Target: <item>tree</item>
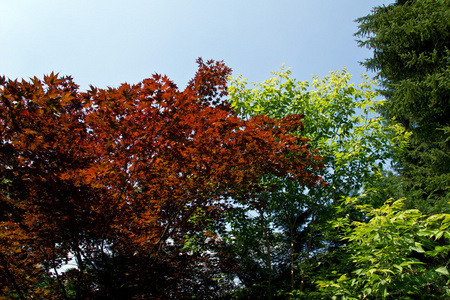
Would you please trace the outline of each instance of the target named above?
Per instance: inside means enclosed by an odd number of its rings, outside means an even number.
[[[86,92],[80,93],[70,77],[60,77],[56,74],[21,82],[2,79],[0,83],[0,169],[2,175],[0,229],[0,259],[1,294],[24,300],[28,296],[46,298],[50,294],[59,299],[78,299],[152,297],[213,297],[212,289],[219,285],[211,280],[221,271],[231,267],[226,260],[217,262],[216,257],[192,252],[185,246],[194,237],[203,238],[203,247],[220,251],[219,231],[224,229],[225,212],[229,210],[233,201],[247,202],[267,187],[261,185],[259,179],[267,175],[287,177],[302,184],[313,185],[320,179],[312,170],[320,167],[303,138],[288,134],[303,126],[301,116],[292,115],[276,120],[261,115],[244,121],[236,116],[223,97],[227,94],[226,79],[231,70],[222,63],[198,59],[199,71],[183,92],[165,76],[156,75],[135,85],[123,84],[118,88],[99,89],[92,87]],[[77,267],[68,271],[60,269],[70,258]]]
[[[368,194],[358,199],[347,199],[340,208],[348,214],[333,223],[338,227],[345,228],[344,240],[349,242],[344,249],[349,264],[353,264],[354,270],[336,270],[323,277],[334,280],[317,281],[324,296],[346,299],[395,299],[402,298],[409,299],[448,298],[448,269],[448,214],[434,214],[448,211],[449,191],[449,106],[449,21],[450,7],[448,1],[399,1],[394,4],[374,8],[371,14],[358,19],[359,31],[355,34],[360,38],[359,45],[373,50],[373,56],[363,63],[368,69],[377,72],[377,78],[381,80],[381,94],[387,97],[386,104],[377,110],[392,124],[399,124],[406,129],[409,141],[406,146],[397,148],[394,159],[396,174],[389,173],[370,189]],[[387,202],[380,208],[362,204],[368,200],[372,203],[394,196],[408,196],[401,201]],[[349,216],[350,212],[362,216],[358,221]],[[428,217],[422,213],[432,214]]]
[[[448,202],[450,198],[450,129],[450,104],[449,100],[450,92],[450,2],[442,0],[418,0],[414,1],[402,0],[388,6],[375,7],[370,15],[357,19],[359,30],[355,35],[360,38],[358,46],[373,49],[373,56],[362,63],[367,69],[377,72],[377,76],[381,81],[382,93],[389,101],[378,111],[388,120],[394,119],[412,133],[409,150],[398,154],[396,169],[402,177],[401,182],[404,189],[408,191],[407,207],[419,208],[425,212],[436,212],[448,211]]]
[[[284,247],[288,249],[287,262],[289,269],[290,290],[298,290],[303,293],[307,286],[315,287],[307,279],[306,269],[309,269],[310,259],[313,253],[317,254],[334,244],[329,242],[323,243],[322,233],[318,229],[333,213],[332,206],[338,203],[343,196],[350,196],[359,194],[362,188],[378,179],[381,173],[382,165],[391,155],[394,148],[404,143],[402,139],[392,140],[402,130],[400,126],[387,128],[383,124],[385,119],[373,116],[376,109],[384,103],[375,100],[377,93],[372,90],[373,83],[365,77],[359,86],[350,83],[350,76],[346,71],[334,72],[323,78],[314,77],[309,91],[309,82],[300,82],[290,77],[291,71],[282,69],[274,77],[261,83],[255,83],[255,89],[247,88],[247,81],[241,77],[233,78],[230,84],[230,101],[233,108],[243,117],[249,118],[259,115],[264,115],[277,119],[292,114],[304,114],[304,131],[292,131],[292,134],[306,138],[312,149],[318,149],[317,155],[324,158],[325,167],[320,173],[325,183],[311,188],[278,178],[267,177],[266,181],[275,184],[278,188],[267,190],[258,197],[264,202],[263,213],[268,224],[286,234]],[[296,266],[300,261],[302,268],[295,277]],[[256,208],[249,206],[250,211]]]
[[[350,241],[346,250],[350,255],[350,261],[354,263],[354,270],[346,274],[334,271],[327,274],[328,280],[317,281],[323,296],[346,299],[449,299],[448,290],[448,284],[449,274],[447,270],[450,232],[448,229],[450,225],[450,214],[438,214],[427,217],[417,209],[405,210],[403,199],[395,201],[390,199],[381,207],[376,209],[370,205],[360,203],[360,199],[354,198],[347,198],[340,209],[346,211],[357,210],[365,214],[367,220],[363,222],[351,220],[349,216],[330,221],[333,225],[344,229],[343,239]],[[441,264],[436,265],[428,259],[431,258],[440,258]]]
[[[89,139],[84,122],[83,105],[76,93],[77,86],[73,83],[70,77],[59,78],[52,74],[44,77],[43,83],[35,77],[29,82],[6,81],[2,77],[0,95],[1,99],[0,110],[1,129],[0,148],[1,196],[0,201],[1,213],[0,217],[2,245],[0,256],[0,277],[6,276],[6,280],[1,280],[0,285],[4,294],[23,299],[31,295],[48,298],[52,295],[56,298],[63,298],[63,282],[58,270],[71,250],[75,251],[82,236],[88,241],[90,230],[100,227],[85,215],[87,208],[98,223],[102,222],[101,215],[95,216],[95,209],[89,209],[97,204],[94,188],[73,184],[73,179],[63,179],[63,174],[88,167],[93,160],[86,152]],[[56,274],[57,279],[49,283],[51,273]]]

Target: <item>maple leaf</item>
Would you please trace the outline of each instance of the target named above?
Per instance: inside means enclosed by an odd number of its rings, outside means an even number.
[[[89,293],[100,293],[118,284],[111,282],[109,288],[88,281],[93,278],[86,273],[96,268],[100,262],[109,268],[118,268],[128,275],[120,285],[142,287],[158,277],[140,278],[163,261],[176,266],[168,277],[182,279],[197,262],[179,251],[188,236],[217,237],[212,228],[224,228],[224,213],[239,201],[252,201],[252,197],[263,188],[259,179],[268,174],[292,178],[308,185],[313,185],[320,181],[309,166],[318,166],[320,160],[307,145],[307,140],[290,135],[291,131],[303,129],[302,115],[292,115],[277,121],[262,115],[245,121],[237,117],[224,98],[227,94],[226,79],[232,70],[223,63],[198,59],[198,72],[182,92],[167,77],[156,74],[138,84],[123,84],[117,88],[99,89],[92,86],[81,94],[71,78],[52,73],[40,81],[35,77],[29,82],[0,80],[0,169],[3,180],[0,191],[0,221],[13,225],[0,227],[0,239],[10,239],[16,235],[15,242],[0,244],[0,253],[17,253],[11,259],[24,262],[8,265],[11,275],[4,288],[18,293],[64,295],[66,286],[56,283],[71,279],[79,286],[77,298],[87,297],[85,293],[94,286],[99,287]],[[70,254],[76,261],[78,270],[65,275],[54,272]],[[122,265],[108,265],[108,258],[122,256]],[[40,291],[35,283],[44,280],[55,283]],[[169,287],[161,285],[161,293]]]

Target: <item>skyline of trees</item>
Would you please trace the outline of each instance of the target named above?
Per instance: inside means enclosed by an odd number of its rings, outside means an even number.
[[[363,75],[362,84],[354,85],[346,69],[307,82],[292,78],[290,70],[283,67],[264,82],[249,84],[242,76],[230,77],[231,69],[220,61],[197,59],[198,71],[183,91],[167,78],[157,74],[137,84],[123,84],[116,88],[98,89],[92,86],[87,92],[80,92],[70,76],[64,77],[54,74],[23,81],[0,79],[0,299],[398,299],[450,299],[449,253],[450,249],[450,2],[442,0],[399,0],[392,4],[374,8],[369,15],[357,19],[359,46],[368,48],[374,52],[362,65],[377,73],[378,83]]]

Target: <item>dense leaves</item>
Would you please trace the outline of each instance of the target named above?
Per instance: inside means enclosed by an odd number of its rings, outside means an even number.
[[[449,2],[442,0],[399,0],[394,4],[374,8],[371,14],[359,19],[359,45],[373,50],[373,56],[363,63],[370,70],[377,72],[381,94],[388,99],[379,101],[372,82],[364,76],[360,85],[351,84],[347,71],[335,72],[323,78],[314,77],[311,83],[292,80],[290,70],[282,69],[269,79],[248,89],[246,79],[229,77],[231,70],[221,62],[198,60],[198,72],[182,92],[168,77],[156,74],[134,85],[125,83],[116,88],[80,90],[71,78],[55,74],[23,81],[0,79],[0,299],[397,299],[450,299],[448,260],[450,247],[449,182],[450,158],[449,87]],[[391,160],[395,169],[383,170]]]
[[[323,296],[345,299],[397,299],[401,297],[405,299],[448,299],[447,287],[449,278],[449,274],[447,269],[450,233],[448,229],[450,225],[450,214],[440,214],[427,217],[418,210],[405,210],[403,199],[395,201],[389,200],[381,207],[377,209],[369,205],[361,205],[357,198],[347,198],[339,209],[348,211],[355,209],[365,213],[368,218],[367,222],[354,221],[348,216],[331,221],[333,226],[343,228],[345,232],[344,239],[350,242],[346,250],[353,265],[353,272],[344,274],[335,271],[325,277],[331,278],[335,277],[335,281],[325,280],[317,281]]]
[[[123,84],[117,88],[99,89],[92,87],[82,94],[70,77],[60,77],[55,74],[22,82],[2,79],[0,93],[1,136],[0,141],[1,194],[0,237],[0,296],[22,299],[32,296],[36,298],[81,299],[105,297],[109,299],[133,299],[153,297],[179,298],[196,296],[204,298],[217,296],[222,291],[215,278],[220,278],[220,272],[234,268],[226,259],[218,260],[221,242],[218,234],[223,230],[224,215],[234,200],[243,203],[256,199],[253,195],[271,187],[260,185],[260,177],[268,175],[286,177],[305,185],[314,186],[320,178],[313,173],[321,167],[304,138],[289,134],[303,127],[302,116],[294,115],[276,120],[262,115],[246,120],[240,119],[222,98],[226,93],[226,78],[231,70],[222,63],[198,59],[199,71],[183,92],[165,76],[156,75],[135,85]],[[191,245],[194,238],[209,254],[192,251]],[[68,270],[67,261],[77,267]]]
[[[412,134],[408,151],[400,153],[397,159],[397,170],[402,176],[402,183],[409,196],[406,202],[409,207],[421,208],[424,212],[437,212],[448,211],[447,203],[450,199],[449,187],[450,179],[450,141],[449,137],[450,115],[450,2],[441,0],[419,0],[415,1],[399,1],[388,6],[376,7],[371,14],[358,19],[360,29],[356,34],[360,39],[359,45],[373,50],[373,56],[365,61],[364,65],[369,69],[376,72],[382,84],[382,92],[388,99],[386,104],[380,111],[388,120],[394,118]]]
[[[254,252],[247,252],[247,260],[253,260],[253,264],[247,264],[247,272],[254,272],[258,260],[262,260],[266,277],[261,280],[270,288],[272,273],[283,278],[284,283],[290,282],[288,289],[279,283],[278,290],[296,291],[302,293],[309,287],[315,288],[310,277],[306,274],[310,266],[311,257],[337,246],[336,241],[325,238],[323,228],[327,220],[334,217],[333,205],[337,204],[343,196],[357,195],[361,189],[378,180],[381,174],[382,164],[390,158],[394,150],[405,142],[396,135],[403,131],[400,127],[385,127],[383,118],[374,116],[375,109],[384,103],[375,99],[377,93],[372,90],[373,83],[364,75],[362,84],[356,85],[350,82],[351,76],[346,71],[334,72],[324,78],[314,77],[311,83],[291,78],[291,70],[282,68],[275,76],[261,83],[254,83],[252,88],[247,88],[247,81],[241,77],[233,78],[230,84],[230,103],[244,117],[250,118],[261,114],[277,118],[283,118],[292,114],[304,114],[304,131],[292,131],[298,136],[307,137],[312,147],[318,149],[326,166],[321,172],[326,184],[312,188],[281,178],[266,178],[266,182],[274,184],[277,188],[265,191],[258,196],[266,204],[261,207],[249,206],[247,219],[234,213],[232,225],[237,227],[233,233],[240,244],[245,244],[241,247],[250,248]],[[260,236],[260,244],[253,242],[251,236]],[[250,286],[258,283],[248,281],[244,283]],[[257,229],[259,225],[259,230],[247,230],[248,226]],[[255,209],[257,214],[251,213]]]
[[[348,198],[337,211],[347,213],[344,217],[331,221],[335,228],[345,229],[342,237],[345,244],[340,250],[348,267],[341,265],[331,265],[328,274],[324,273],[317,282],[320,291],[317,296],[338,299],[449,299],[448,252],[449,242],[448,227],[449,215],[444,213],[449,211],[449,126],[449,46],[450,7],[448,1],[431,0],[399,1],[388,6],[377,7],[368,15],[357,20],[360,29],[356,34],[360,39],[359,44],[373,50],[373,56],[362,63],[369,69],[377,72],[377,76],[381,81],[381,93],[387,97],[386,104],[377,110],[392,124],[396,123],[405,128],[405,146],[397,150],[394,157],[395,173],[389,172],[360,198]],[[390,200],[380,207],[379,203],[391,197],[405,198],[394,202]]]

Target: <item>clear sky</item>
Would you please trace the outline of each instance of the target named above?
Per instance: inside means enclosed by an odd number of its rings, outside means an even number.
[[[394,1],[335,0],[144,0],[0,0],[0,74],[12,79],[36,76],[40,78],[53,71],[65,75],[72,75],[82,91],[86,90],[90,84],[102,88],[109,86],[116,87],[122,82],[136,83],[154,73],[166,74],[182,89],[193,76],[197,68],[195,58],[222,60],[233,69],[233,76],[241,73],[251,81],[261,81],[270,77],[270,71],[276,71],[283,63],[292,68],[293,76],[300,80],[309,80],[312,74],[322,76],[346,66],[356,81],[364,70],[358,63],[372,54],[369,50],[358,48],[353,35],[357,30],[356,18],[368,15],[374,6],[392,3]]]

